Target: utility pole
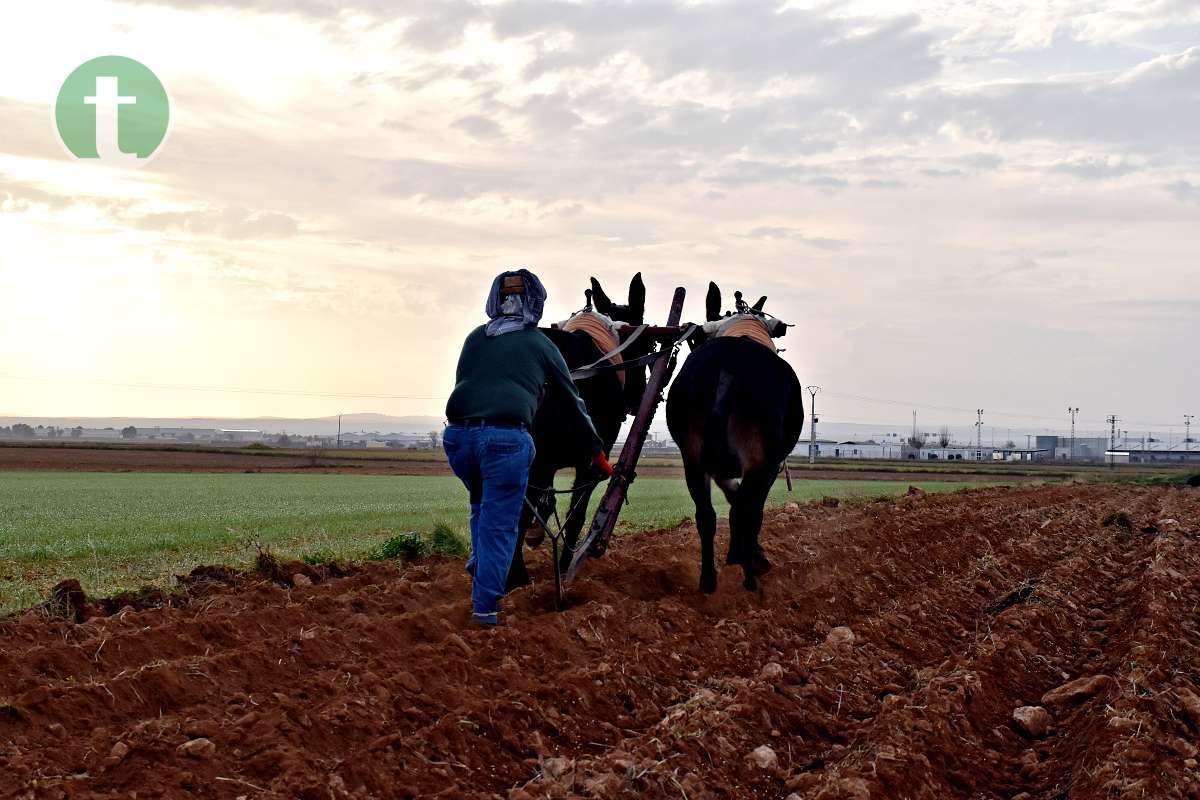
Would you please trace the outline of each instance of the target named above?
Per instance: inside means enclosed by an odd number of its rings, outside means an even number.
[[[977,444],[976,461],[982,461],[982,448],[981,439],[983,423],[982,420],[982,416],[985,410],[981,409],[977,409],[977,421],[975,425],[977,429]]]
[[[339,413],[338,418],[337,441],[336,447],[340,450],[340,442],[342,423],[342,413]]]
[[[1071,422],[1070,453],[1069,460],[1073,461],[1076,456],[1075,439],[1075,432],[1076,416],[1080,410],[1078,407],[1068,407],[1068,413],[1070,414]]]
[[[1114,452],[1116,444],[1116,424],[1120,419],[1115,415],[1110,415],[1106,420],[1110,425],[1110,443],[1109,454],[1110,468],[1115,466],[1115,454]]]
[[[1190,429],[1191,421],[1194,415],[1188,414],[1184,414],[1185,424],[1185,451],[1190,451],[1190,442],[1191,444]]]
[[[817,456],[816,443],[816,425],[818,421],[815,409],[815,397],[821,391],[821,387],[815,385],[811,385],[806,388],[811,397],[810,406],[810,440],[809,463],[815,465]]]

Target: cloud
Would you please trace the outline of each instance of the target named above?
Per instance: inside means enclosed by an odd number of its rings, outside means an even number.
[[[1129,163],[1114,159],[1102,157],[1083,157],[1057,163],[1050,167],[1051,171],[1070,175],[1087,180],[1099,180],[1117,177],[1134,172],[1137,168]]]
[[[1156,153],[1188,144],[1200,123],[1200,48],[1191,48],[1181,53],[1155,57],[1115,76],[1097,75],[1018,82],[996,82],[966,89],[931,88],[913,99],[927,132],[951,123],[976,138],[1006,142],[1029,141],[1118,145],[1141,153]]]
[[[838,251],[843,250],[850,246],[850,242],[842,239],[823,237],[810,237],[805,235],[797,229],[783,226],[758,226],[743,234],[746,238],[765,240],[789,240],[799,242],[814,248],[827,251]]]
[[[503,129],[496,121],[481,115],[473,114],[461,118],[454,122],[454,126],[474,138],[483,140],[500,138],[503,134]]]
[[[158,212],[125,216],[122,221],[138,229],[163,232],[180,231],[199,236],[218,236],[230,240],[251,239],[277,239],[294,237],[299,231],[299,220],[286,214],[267,211],[252,212],[242,208],[230,207],[223,209],[209,209],[182,211]]]
[[[1193,202],[1200,203],[1200,185],[1194,184],[1188,181],[1182,180],[1170,184],[1165,187],[1169,192],[1179,200],[1183,202]]]
[[[54,210],[64,209],[76,202],[73,197],[47,190],[35,184],[17,180],[0,172],[0,213],[17,213],[26,211],[35,206],[44,206]]]

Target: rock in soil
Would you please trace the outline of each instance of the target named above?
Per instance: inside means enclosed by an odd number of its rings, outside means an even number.
[[[785,672],[783,666],[776,662],[769,662],[763,666],[760,672],[760,676],[763,680],[772,681],[782,678]]]
[[[205,759],[210,758],[215,755],[217,749],[214,743],[210,740],[206,738],[196,738],[188,741],[178,747],[179,754],[199,759]]]
[[[118,741],[113,746],[110,752],[108,760],[109,764],[117,764],[127,756],[131,749],[123,742]]]
[[[778,757],[774,750],[768,745],[761,745],[751,752],[748,757],[752,762],[761,769],[767,770],[772,769],[778,765]]]
[[[826,644],[836,648],[848,648],[854,645],[856,638],[854,633],[849,627],[843,626],[839,626],[832,629],[826,637]]]
[[[1055,706],[1079,703],[1105,690],[1115,682],[1109,675],[1093,675],[1079,678],[1062,685],[1044,694],[1042,698],[1042,704],[1046,706]]]
[[[1012,719],[1019,729],[1032,738],[1040,739],[1046,736],[1052,720],[1050,715],[1045,708],[1038,706],[1022,706],[1012,711]]]

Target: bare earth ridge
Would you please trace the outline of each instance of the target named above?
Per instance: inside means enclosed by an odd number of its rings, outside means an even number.
[[[185,594],[163,607],[74,602],[83,624],[35,612],[0,621],[0,797],[61,798],[641,797],[882,798],[1200,798],[1196,743],[1200,723],[1200,491],[1099,486],[1045,486],[978,490],[837,508],[814,504],[770,513],[762,539],[775,565],[759,595],[746,594],[731,567],[713,598],[698,594],[698,544],[692,527],[622,538],[571,587],[571,608],[553,613],[545,554],[533,554],[536,586],[509,599],[506,626],[494,631],[466,629],[468,583],[460,562],[366,566],[337,577],[327,569],[286,567],[271,579],[212,568],[187,581]]]

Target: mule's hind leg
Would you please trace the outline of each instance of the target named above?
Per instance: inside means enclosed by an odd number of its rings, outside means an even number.
[[[717,572],[715,564],[714,543],[716,528],[716,513],[711,501],[711,478],[699,464],[685,462],[685,476],[688,489],[696,507],[696,524],[701,543],[701,563],[700,590],[708,595],[716,591],[717,585]]]
[[[513,557],[507,577],[505,591],[509,592],[528,585],[532,582],[528,572],[524,556],[527,534],[533,524],[537,526],[529,503],[524,503],[518,522],[518,528],[516,542]],[[527,490],[525,498],[529,499],[532,490]],[[542,533],[539,525],[537,532]],[[538,536],[538,541],[542,538]]]
[[[731,499],[730,522],[730,562],[740,564],[743,568],[744,576],[743,587],[750,591],[758,590],[757,578],[770,570],[771,565],[759,543],[759,535],[762,524],[765,504],[775,477],[762,471],[757,471],[744,478],[735,496]]]
[[[587,519],[587,513],[590,499],[596,487],[593,483],[593,479],[590,468],[577,468],[574,487],[581,487],[571,493],[569,512],[564,522],[564,544],[560,558],[561,569],[565,570],[570,566],[583,526]]]

